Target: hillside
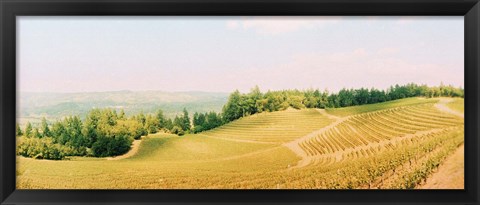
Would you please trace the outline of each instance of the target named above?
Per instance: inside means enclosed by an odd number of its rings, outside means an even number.
[[[321,189],[378,188],[413,188],[421,186],[433,173],[440,172],[446,159],[460,148],[464,140],[464,118],[438,108],[439,106],[454,107],[457,113],[463,109],[458,100],[409,98],[391,102],[336,109],[323,110],[317,109],[288,110],[268,113],[260,113],[243,118],[209,131],[180,137],[166,134],[154,134],[143,138],[138,150],[126,159],[112,160],[93,158],[74,158],[64,161],[36,160],[18,156],[18,181],[17,188],[89,188],[112,189],[167,188],[266,188],[270,189],[283,188]]]
[[[332,122],[332,120],[315,109],[304,109],[302,110],[288,109],[284,111],[268,113],[269,112],[260,113],[240,119],[213,130],[201,133],[209,137],[240,141],[247,141],[261,143],[266,143],[279,144],[293,140],[323,127]]]

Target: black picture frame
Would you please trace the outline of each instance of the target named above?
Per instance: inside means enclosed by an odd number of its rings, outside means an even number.
[[[480,5],[478,0],[302,0],[298,1],[286,0],[116,0],[0,0],[1,43],[0,58],[1,65],[0,74],[0,200],[1,204],[139,204],[479,204],[479,175],[480,171],[479,144],[479,88],[480,28]],[[16,16],[38,16],[95,16],[124,15],[128,16],[173,15],[187,16],[208,15],[214,16],[231,15],[348,15],[380,15],[391,16],[395,15],[446,16],[456,15],[464,16],[465,30],[465,122],[465,190],[459,190],[252,190],[15,190],[16,169],[15,151],[16,69]]]

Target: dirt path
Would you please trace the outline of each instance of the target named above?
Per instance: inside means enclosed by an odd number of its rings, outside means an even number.
[[[426,183],[418,187],[418,189],[464,189],[464,145],[462,145],[450,156],[439,166],[437,171],[427,178]],[[439,110],[464,118],[464,113],[463,113],[450,109],[446,104],[454,100],[453,99],[443,98],[434,106]]]
[[[136,154],[138,151],[142,140],[140,138],[139,140],[135,140],[132,142],[131,149],[126,153],[125,154],[113,157],[108,157],[105,159],[110,160],[118,160],[127,158],[132,156]]]
[[[332,119],[335,119],[335,121],[329,125],[306,135],[293,141],[286,143],[282,145],[288,148],[301,158],[301,160],[294,166],[290,168],[296,168],[303,167],[311,163],[312,163],[313,158],[308,156],[308,155],[305,151],[305,150],[300,147],[300,143],[302,142],[318,136],[319,135],[334,127],[348,119],[350,117],[344,117],[342,118],[328,114],[325,110],[321,109],[316,109],[322,114],[323,114]]]
[[[426,183],[416,188],[419,189],[464,189],[464,145],[461,145],[454,153],[454,154],[446,158],[446,159],[439,167],[437,171],[427,178]]]
[[[464,118],[464,113],[459,112],[454,110],[450,108],[445,104],[447,104],[453,101],[453,99],[447,98],[441,98],[439,102],[435,104],[435,107],[441,111],[444,112],[452,114],[462,118]]]

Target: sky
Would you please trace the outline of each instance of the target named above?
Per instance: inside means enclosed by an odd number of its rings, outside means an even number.
[[[17,20],[17,88],[22,92],[95,92],[124,90],[141,91],[145,90],[231,92],[237,89],[245,93],[257,84],[262,91],[289,89],[327,89],[335,92],[343,88],[373,87],[383,89],[395,84],[417,83],[435,86],[442,83],[464,88],[464,25],[463,16],[442,17],[251,17],[54,17],[37,17],[19,16]]]

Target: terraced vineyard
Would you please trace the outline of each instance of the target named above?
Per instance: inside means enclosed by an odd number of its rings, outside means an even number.
[[[163,134],[152,135],[143,139],[138,152],[129,158],[117,160],[108,160],[93,158],[73,158],[68,161],[35,160],[19,157],[17,161],[17,188],[96,188],[119,189],[154,188],[208,188],[313,189],[342,189],[403,188],[408,189],[420,187],[444,163],[445,159],[461,147],[464,141],[464,121],[461,114],[461,103],[451,99],[425,99],[411,98],[386,103],[328,110],[289,110],[270,113],[263,113],[243,118],[234,122],[210,131],[181,137]],[[456,110],[444,110],[453,103]]]
[[[314,109],[297,110],[293,109],[289,109],[285,111],[269,113],[262,113],[246,117],[210,131],[202,133],[207,136],[218,138],[249,141],[256,142],[276,143],[277,144],[291,141],[321,128],[331,123],[331,120]]]
[[[420,133],[433,133],[441,131],[444,128],[448,128],[463,125],[463,120],[447,114],[444,114],[434,108],[432,103],[419,105],[397,108],[356,115],[351,117],[345,118],[343,122],[313,138],[301,142],[301,146],[306,152],[308,156],[322,156],[322,157],[358,151],[365,154],[372,153],[382,147],[388,147],[401,141],[416,137]]]

